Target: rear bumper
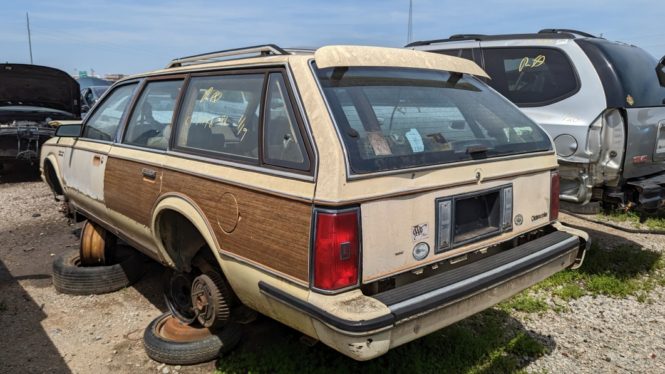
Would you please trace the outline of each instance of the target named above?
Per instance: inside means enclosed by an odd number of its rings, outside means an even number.
[[[586,247],[583,238],[565,231],[556,231],[550,234],[503,252],[468,265],[368,297],[358,293],[345,300],[326,302],[317,297],[308,301],[300,299],[264,282],[259,282],[259,289],[265,295],[310,317],[320,340],[344,354],[358,360],[367,360],[383,354],[390,349],[435,331],[487,308],[507,298],[565,268],[573,266],[582,260]],[[362,309],[364,305],[380,305],[384,314],[368,313]]]
[[[655,210],[665,208],[665,172],[659,174],[636,180],[630,180],[625,183],[637,192],[637,201],[641,210]]]

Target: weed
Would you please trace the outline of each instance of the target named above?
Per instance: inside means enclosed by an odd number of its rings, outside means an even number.
[[[547,310],[548,306],[546,302],[541,299],[531,295],[527,292],[523,292],[505,301],[498,305],[499,308],[507,312],[513,310],[528,313],[532,313],[543,312]]]
[[[613,211],[604,214],[600,214],[596,217],[601,220],[623,223],[629,223],[634,227],[640,229],[646,228],[650,230],[665,230],[665,213],[660,212],[648,214],[648,213],[625,212],[617,211]]]
[[[581,268],[576,270],[565,270],[554,275],[535,286],[531,290],[550,292],[555,296],[565,301],[579,298],[585,295],[604,295],[612,297],[618,297],[635,296],[639,302],[643,302],[647,300],[646,294],[657,285],[665,285],[664,263],[660,253],[633,246],[621,246],[610,249],[604,249],[594,244],[588,252],[585,260]]]

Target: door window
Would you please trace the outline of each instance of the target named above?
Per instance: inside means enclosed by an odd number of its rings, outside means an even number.
[[[178,123],[178,131],[176,139],[176,147],[205,153],[224,154],[233,157],[254,160],[258,160],[258,148],[259,118],[264,78],[264,74],[246,74],[242,75],[207,76],[191,78],[187,90]]]
[[[579,90],[579,82],[573,67],[568,58],[562,51],[551,48],[527,48],[483,48],[486,71],[492,79],[487,82],[494,88],[513,102],[521,106],[539,106],[548,105],[566,98],[572,95]]]
[[[459,49],[439,50],[435,51],[438,53],[456,57],[458,57],[474,61],[474,57],[476,53],[475,54],[476,51],[469,48],[464,48],[466,49]]]
[[[166,149],[170,138],[173,114],[177,99],[182,85],[182,81],[163,81],[151,82],[147,84],[132,112],[124,137],[124,143],[144,147],[159,149]]]
[[[309,160],[307,159],[302,137],[297,123],[295,117],[282,74],[278,73],[273,73],[269,76],[267,99],[267,106],[265,112],[264,135],[263,139],[264,143],[264,157],[266,163],[291,168],[305,170],[309,170]]]
[[[92,113],[85,125],[82,136],[84,138],[93,139],[112,142],[115,137],[117,129],[132,97],[137,84],[130,84],[118,87],[108,95],[106,100]]]

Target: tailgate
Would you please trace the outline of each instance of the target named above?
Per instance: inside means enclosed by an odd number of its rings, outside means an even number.
[[[624,162],[624,178],[628,179],[655,174],[665,170],[665,107],[649,107],[645,108],[626,108],[627,127],[626,156]]]
[[[484,249],[549,223],[550,193],[551,177],[550,170],[533,174],[494,180],[473,185],[460,186],[422,193],[367,202],[361,205],[362,225],[362,235],[363,283],[367,282],[436,263],[463,258],[465,253]],[[423,259],[417,260],[414,256],[414,248],[418,245],[423,249],[424,242],[430,250]],[[446,246],[437,236],[446,236],[437,232],[442,227],[450,227],[450,243]],[[450,216],[442,213],[440,204],[451,204]]]

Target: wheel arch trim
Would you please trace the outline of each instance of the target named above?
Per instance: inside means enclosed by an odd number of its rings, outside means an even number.
[[[163,195],[156,201],[152,212],[151,227],[154,241],[160,255],[170,267],[176,267],[175,263],[164,246],[160,236],[158,221],[160,214],[168,210],[174,211],[180,214],[192,224],[203,238],[224,271],[223,266],[224,261],[220,254],[220,245],[209,222],[200,207],[190,198],[183,194],[174,192]]]

